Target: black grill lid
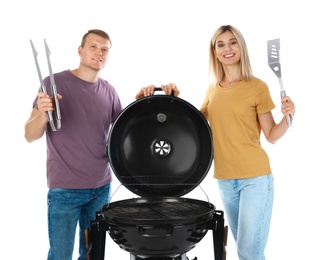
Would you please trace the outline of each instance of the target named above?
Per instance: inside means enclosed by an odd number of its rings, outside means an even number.
[[[115,121],[109,133],[108,154],[111,166],[116,176],[123,185],[132,192],[140,196],[181,196],[188,193],[201,183],[211,166],[213,155],[211,131],[206,119],[194,106],[181,98],[165,95],[153,95],[135,101],[125,108]]]

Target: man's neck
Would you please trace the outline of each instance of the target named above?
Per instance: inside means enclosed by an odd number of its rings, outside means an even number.
[[[90,82],[96,82],[98,80],[99,76],[99,72],[92,70],[85,69],[87,70],[81,69],[79,66],[79,68],[72,70],[71,69],[71,73],[85,81]]]

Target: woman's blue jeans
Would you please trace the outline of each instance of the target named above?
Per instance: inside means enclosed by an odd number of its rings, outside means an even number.
[[[48,254],[48,260],[72,260],[74,246],[76,226],[79,222],[79,256],[78,260],[86,260],[86,257],[88,250],[85,243],[85,229],[90,227],[91,220],[95,220],[96,216],[96,212],[100,210],[102,206],[106,205],[110,199],[110,183],[102,187],[94,189],[49,189],[47,198],[48,208],[48,228],[50,248]]]
[[[229,226],[236,243],[239,260],[265,260],[264,251],[266,247],[270,228],[274,194],[274,183],[272,174],[262,176],[253,178],[244,179],[218,180],[218,185]]]

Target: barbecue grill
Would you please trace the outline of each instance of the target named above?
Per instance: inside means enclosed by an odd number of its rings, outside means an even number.
[[[196,108],[185,100],[177,97],[159,94],[140,99],[127,106],[118,117],[110,130],[107,150],[109,161],[115,175],[126,188],[138,196],[137,198],[121,200],[107,204],[96,213],[96,219],[91,221],[91,227],[87,231],[87,242],[89,247],[88,260],[104,260],[106,232],[108,232],[113,241],[130,254],[130,260],[146,259],[151,260],[188,260],[187,253],[194,248],[211,229],[213,237],[213,249],[216,260],[226,260],[226,252],[227,228],[224,223],[224,213],[208,201],[197,200],[183,197],[199,185],[208,173],[213,160],[212,138],[210,128],[206,120]]]

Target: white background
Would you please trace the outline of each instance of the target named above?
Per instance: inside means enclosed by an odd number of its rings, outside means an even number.
[[[277,106],[273,113],[277,123],[281,117],[278,79],[267,64],[267,40],[281,38],[281,60],[283,81],[287,94],[294,100],[297,109],[292,131],[288,132],[276,145],[268,144],[262,136],[262,143],[270,157],[275,180],[275,203],[270,237],[266,253],[267,259],[319,259],[318,247],[319,221],[318,197],[319,153],[318,91],[319,63],[319,19],[316,2],[311,0],[299,1],[257,1],[251,0],[207,1],[144,0],[53,1],[19,0],[1,2],[0,15],[1,38],[0,42],[1,58],[1,136],[1,220],[2,254],[8,255],[8,259],[46,259],[48,247],[46,212],[46,196],[47,192],[45,166],[46,151],[45,138],[31,144],[24,139],[24,124],[30,114],[39,83],[30,45],[31,38],[37,48],[43,76],[48,75],[43,42],[45,37],[51,51],[51,61],[54,72],[77,68],[79,61],[77,50],[82,36],[87,30],[95,28],[103,29],[110,34],[113,45],[110,58],[101,75],[117,88],[124,106],[130,104],[139,88],[152,84],[158,85],[173,82],[177,83],[181,91],[181,97],[197,107],[201,105],[207,86],[208,49],[211,35],[219,25],[231,24],[240,29],[246,39],[254,73],[268,84],[274,101]],[[191,258],[196,256],[201,260],[213,259],[212,235],[210,230],[201,242],[187,255]],[[218,209],[222,208],[215,181],[211,170],[201,185]],[[129,259],[129,254],[118,247],[107,234],[106,259]],[[236,259],[233,239],[230,231],[227,249],[229,259]],[[132,196],[123,186],[111,200],[118,200]],[[206,200],[205,195],[197,188],[188,197]],[[115,178],[113,192],[118,187],[119,183]]]

